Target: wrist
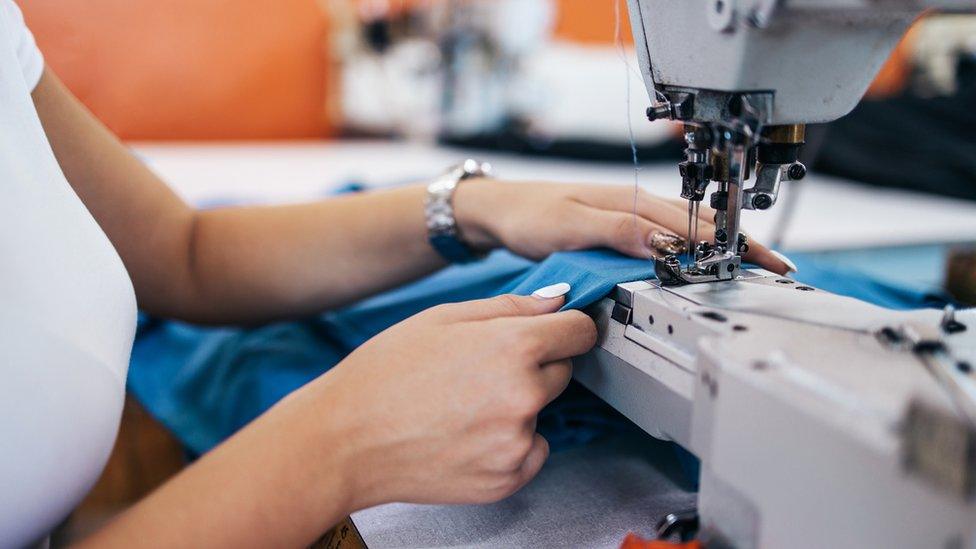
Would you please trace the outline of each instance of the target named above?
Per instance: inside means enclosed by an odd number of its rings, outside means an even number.
[[[341,404],[336,405],[335,391],[327,377],[322,377],[285,398],[268,413],[269,425],[280,445],[289,448],[284,452],[297,456],[297,463],[292,464],[288,474],[293,494],[303,493],[308,509],[313,511],[313,519],[332,521],[325,526],[329,526],[357,509],[357,472],[355,452],[348,443],[350,424],[346,420],[346,412]]]
[[[343,385],[343,377],[339,371],[332,371],[308,385],[301,396],[308,399],[312,407],[312,417],[319,421],[308,421],[309,408],[300,406],[298,412],[306,416],[304,422],[312,424],[313,431],[306,436],[314,445],[316,458],[327,465],[335,479],[323,479],[337,486],[335,500],[341,502],[343,516],[362,509],[390,501],[386,491],[393,482],[395,475],[381,441],[384,435],[382,427],[369,420],[363,410],[362,394]]]
[[[503,245],[492,222],[497,219],[498,209],[492,198],[498,195],[501,183],[494,179],[477,177],[463,181],[456,190],[453,199],[454,212],[460,236],[464,242],[476,250],[484,252],[490,251]]]

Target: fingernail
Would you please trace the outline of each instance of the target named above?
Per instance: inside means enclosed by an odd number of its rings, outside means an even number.
[[[683,238],[676,234],[664,232],[655,232],[651,234],[648,243],[652,249],[666,255],[678,254],[687,249],[687,241]]]
[[[560,297],[565,295],[572,289],[569,283],[558,283],[541,288],[540,288],[533,292],[532,296],[539,299],[551,299]]]
[[[788,268],[789,272],[793,273],[798,272],[798,269],[793,261],[781,253],[775,250],[770,250],[771,253],[785,264]]]

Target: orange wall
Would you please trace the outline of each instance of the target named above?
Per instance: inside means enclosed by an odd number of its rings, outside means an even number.
[[[176,138],[196,139],[316,137],[329,134],[332,128],[323,114],[327,74],[324,42],[327,24],[316,0],[18,0],[49,64],[88,107],[122,137],[132,139]]]
[[[562,39],[586,43],[604,44],[614,43],[616,19],[614,2],[619,1],[620,27],[620,37],[628,44],[633,43],[631,30],[627,13],[626,0],[561,0],[557,0],[557,16],[555,30],[556,36]]]

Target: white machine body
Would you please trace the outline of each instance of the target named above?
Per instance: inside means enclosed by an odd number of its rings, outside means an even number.
[[[770,110],[765,115],[764,124],[805,124],[831,121],[851,112],[912,21],[927,8],[973,9],[972,0],[628,0],[638,60],[652,101],[656,103],[667,90],[691,90],[709,92],[769,92],[774,96]],[[724,104],[703,102],[691,118],[697,120],[722,120]]]
[[[596,349],[576,361],[575,378],[656,438],[675,441],[702,459],[698,512],[701,518],[701,537],[708,547],[768,548],[877,547],[976,547],[976,506],[973,501],[975,431],[964,399],[976,396],[976,382],[964,365],[976,363],[976,311],[957,314],[952,321],[966,327],[951,334],[943,332],[944,314],[937,311],[896,312],[819,290],[764,271],[745,270],[740,280],[664,288],[656,281],[620,284],[613,295],[590,309],[601,335]]]
[[[807,169],[798,161],[806,124],[833,120],[851,111],[911,21],[927,8],[976,9],[971,0],[627,0],[638,57],[651,102],[647,117],[685,122],[686,159],[679,164],[683,197],[689,201],[689,235],[708,186],[717,185],[709,203],[717,210],[714,241],[690,243],[687,264],[672,252],[654,262],[658,281],[623,284],[590,310],[601,333],[597,348],[577,360],[576,378],[653,436],[678,443],[702,459],[697,534],[708,548],[936,547],[954,549],[976,547],[976,311],[891,311],[741,266],[750,243],[738,226],[741,209],[765,210],[775,204],[780,183],[802,179]]]

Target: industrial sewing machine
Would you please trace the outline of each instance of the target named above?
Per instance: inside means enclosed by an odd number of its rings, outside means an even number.
[[[661,532],[695,535],[708,547],[976,547],[976,332],[976,311],[895,312],[832,294],[741,264],[749,243],[738,227],[741,209],[765,210],[776,204],[780,184],[806,175],[797,153],[804,142],[804,124],[834,120],[851,111],[911,21],[926,7],[973,9],[973,0],[628,0],[639,63],[652,103],[647,117],[685,123],[686,159],[679,164],[683,197],[689,201],[689,234],[696,233],[697,208],[711,185],[710,205],[718,211],[713,241],[691,240],[688,262],[673,254],[656,260],[657,280],[622,284],[590,310],[602,333],[597,348],[577,361],[576,378],[652,435],[679,443],[702,460],[698,508],[691,513],[675,513],[663,522]]]

